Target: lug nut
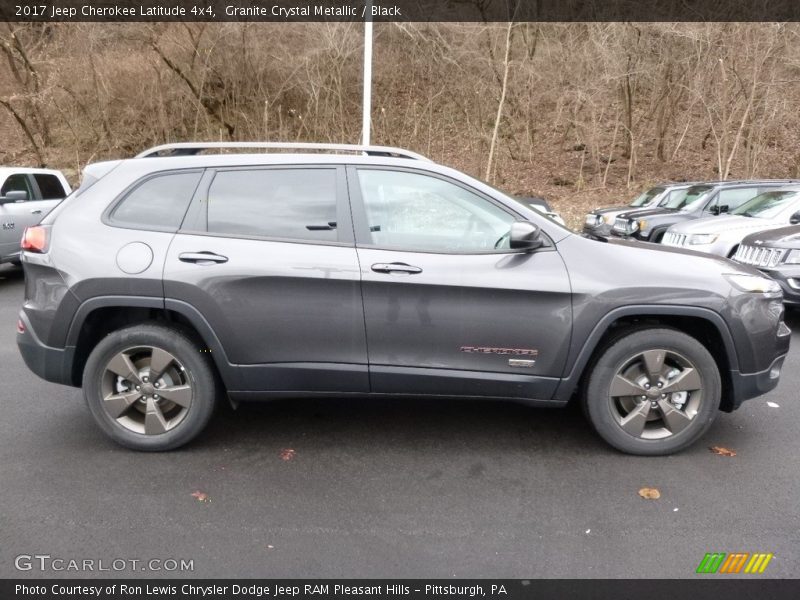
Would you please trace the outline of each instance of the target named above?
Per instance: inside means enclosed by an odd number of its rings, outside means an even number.
[[[146,384],[149,380],[150,379],[146,376],[145,377],[144,375],[143,380]]]
[[[649,383],[646,383],[644,386],[645,389],[649,390],[651,386]]]
[[[662,382],[658,382],[658,384],[657,384],[660,389],[663,385],[663,383]]]
[[[140,385],[136,385],[135,387],[136,391],[138,391],[142,388],[141,387]]]

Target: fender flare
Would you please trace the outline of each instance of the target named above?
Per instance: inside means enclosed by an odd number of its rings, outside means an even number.
[[[185,302],[168,298],[139,296],[101,296],[91,298],[82,302],[76,311],[68,330],[65,346],[74,348],[77,344],[81,330],[89,314],[100,308],[151,308],[174,311],[188,320],[211,352],[211,356],[227,389],[238,389],[239,373],[235,365],[230,363],[222,345],[209,323],[195,307]]]
[[[723,343],[730,369],[738,370],[738,358],[732,334],[726,323],[720,314],[708,308],[676,305],[631,305],[614,309],[605,314],[594,327],[574,359],[566,365],[564,375],[553,397],[553,400],[568,401],[574,392],[586,367],[597,348],[601,340],[613,322],[623,317],[638,316],[683,316],[700,318],[711,323],[719,333]]]

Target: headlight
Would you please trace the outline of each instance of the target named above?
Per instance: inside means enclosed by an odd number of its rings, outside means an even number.
[[[800,250],[791,250],[787,255],[785,259],[785,263],[790,264],[800,264]]]
[[[689,237],[688,243],[691,245],[702,245],[711,244],[715,242],[718,238],[720,234],[694,234]]]
[[[741,291],[746,292],[759,293],[774,293],[782,291],[780,286],[773,280],[755,275],[727,273],[723,275],[732,285]]]
[[[585,222],[587,226],[592,227],[598,227],[602,225],[605,221],[604,215],[597,215],[592,213],[586,214]]]

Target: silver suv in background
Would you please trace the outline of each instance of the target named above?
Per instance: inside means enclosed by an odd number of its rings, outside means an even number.
[[[47,169],[11,167],[0,167],[0,262],[18,262],[20,252],[20,242],[25,228],[36,224],[63,199],[71,192],[70,186],[63,174],[59,171]]]
[[[743,238],[752,233],[800,223],[800,186],[793,186],[762,193],[730,211],[728,215],[701,219],[679,223],[670,227],[661,240],[662,244],[675,247],[681,247],[731,258],[736,252]]]

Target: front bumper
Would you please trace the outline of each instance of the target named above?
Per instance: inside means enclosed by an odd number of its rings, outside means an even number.
[[[17,345],[25,363],[31,371],[43,379],[55,383],[66,385],[72,385],[72,368],[74,353],[73,346],[62,349],[46,346],[35,334],[24,312],[20,312],[19,318],[23,325],[23,331],[17,331]]]
[[[731,371],[731,401],[728,407],[731,411],[739,408],[744,401],[764,394],[774,389],[778,385],[781,371],[786,355],[784,354],[774,360],[768,369],[760,372],[749,374],[744,374],[737,371]]]

